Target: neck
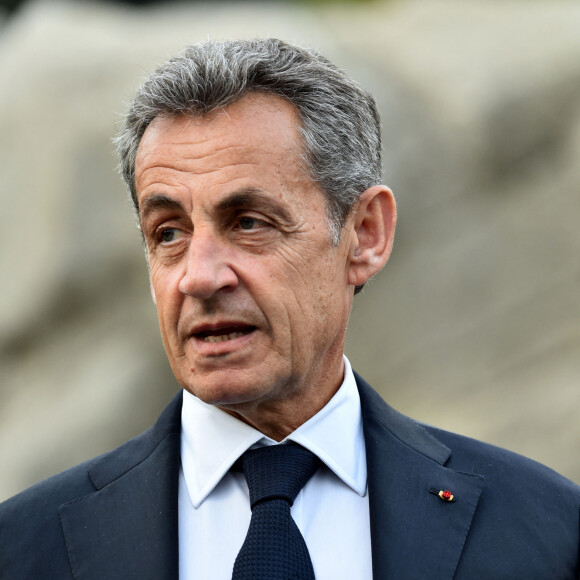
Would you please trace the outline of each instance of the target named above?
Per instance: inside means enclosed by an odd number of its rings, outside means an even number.
[[[337,370],[332,376],[319,376],[318,380],[293,391],[294,395],[283,399],[244,403],[228,406],[219,406],[222,410],[251,426],[273,440],[280,442],[321,410],[331,399],[339,389],[344,379],[344,364],[342,357]],[[327,386],[321,388],[321,384]]]

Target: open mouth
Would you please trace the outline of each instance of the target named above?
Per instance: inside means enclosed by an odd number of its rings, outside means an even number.
[[[197,339],[207,343],[212,343],[223,342],[244,336],[254,331],[257,327],[251,326],[240,328],[230,327],[203,331],[195,334]]]

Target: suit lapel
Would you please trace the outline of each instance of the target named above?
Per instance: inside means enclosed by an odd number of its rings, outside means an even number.
[[[177,490],[180,459],[180,420],[181,396],[177,396],[166,410],[154,428],[99,460],[88,472],[96,489],[94,493],[60,506],[60,516],[74,577],[79,580],[102,579],[154,578],[161,580],[178,579],[178,536]]]
[[[484,482],[482,476],[454,471],[443,466],[450,455],[450,450],[417,423],[393,410],[357,375],[362,407],[367,457],[373,563],[373,576],[378,579],[395,578],[399,580],[425,578],[451,579],[454,575],[468,533]],[[455,502],[446,502],[429,491],[433,490],[450,490],[455,496]]]
[[[361,399],[367,454],[373,564],[373,576],[378,579],[393,578],[400,580],[431,577],[443,580],[453,578],[477,505],[484,481],[480,475],[457,472],[444,466],[451,451],[421,426],[391,408],[356,374]],[[74,577],[78,580],[145,578],[172,580],[178,578],[178,536],[177,489],[180,459],[180,426],[181,394],[166,409],[153,429],[97,461],[88,472],[96,492],[60,506],[61,520]],[[456,502],[445,502],[429,491],[449,488],[455,496]]]

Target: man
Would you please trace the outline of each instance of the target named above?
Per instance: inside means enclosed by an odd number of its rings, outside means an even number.
[[[397,215],[392,193],[381,182],[379,118],[372,97],[320,55],[276,40],[195,44],[152,74],[138,91],[117,141],[122,170],[138,213],[163,340],[173,372],[183,388],[152,429],[114,451],[50,479],[9,500],[0,509],[0,578],[232,578],[345,578],[448,579],[501,578],[552,579],[579,578],[580,489],[547,468],[503,450],[419,424],[389,408],[343,357],[345,333],[354,294],[388,262]],[[251,549],[261,575],[240,572],[242,556],[259,524],[256,507],[272,499],[255,501],[255,485],[272,474],[268,467],[254,483],[250,459],[289,451],[311,461],[310,471],[289,500],[274,495],[280,504],[293,504],[286,521],[293,539],[280,548],[290,559],[298,549],[306,572],[288,572],[290,563],[273,572],[278,553],[268,542],[279,533],[277,520]]]

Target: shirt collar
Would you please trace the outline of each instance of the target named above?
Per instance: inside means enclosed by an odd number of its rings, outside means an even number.
[[[218,408],[203,402],[184,390],[182,412],[181,457],[184,476],[192,504],[197,509],[235,462],[247,449],[257,444],[269,445],[277,443],[259,431]],[[366,458],[359,394],[349,360],[344,356],[345,369],[343,383],[337,392],[324,408],[288,436],[282,443],[290,441],[300,444],[314,453],[346,484],[361,496],[365,495],[367,479]]]

